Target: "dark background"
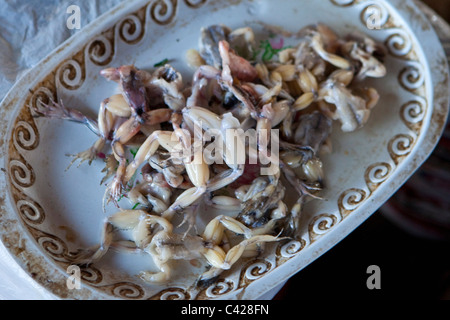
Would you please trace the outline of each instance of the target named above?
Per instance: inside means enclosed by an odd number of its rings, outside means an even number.
[[[440,240],[432,240],[428,237],[419,236],[400,224],[394,223],[384,215],[382,211],[377,211],[357,229],[331,249],[289,280],[285,287],[276,296],[274,300],[334,299],[382,299],[399,300],[403,299],[440,300],[450,300],[450,241]],[[372,265],[380,266],[381,282],[381,289],[368,290],[366,283],[368,277],[367,268]],[[426,4],[450,22],[450,0],[423,0]],[[439,145],[436,151],[443,151]]]
[[[442,17],[448,21],[450,21],[450,1],[448,0],[422,0],[422,2],[426,4],[435,11]]]

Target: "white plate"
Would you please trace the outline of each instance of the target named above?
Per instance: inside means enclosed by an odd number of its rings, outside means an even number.
[[[2,241],[15,259],[32,278],[59,297],[73,299],[255,299],[272,289],[306,266],[346,236],[374,212],[406,181],[431,153],[440,136],[447,116],[449,103],[448,68],[445,55],[439,41],[427,19],[410,0],[360,0],[288,1],[236,1],[178,0],[143,1],[135,0],[124,3],[95,21],[62,45],[20,80],[7,95],[0,107],[1,161],[6,177],[0,184],[0,232]],[[150,257],[110,252],[102,262],[82,270],[82,289],[69,289],[67,285],[68,252],[98,243],[103,215],[101,205],[104,187],[100,186],[102,163],[98,162],[65,171],[70,159],[64,155],[87,149],[95,138],[88,130],[77,124],[32,118],[28,106],[37,103],[38,99],[63,99],[66,104],[94,114],[100,103],[115,87],[97,75],[103,67],[134,63],[141,68],[152,68],[154,63],[169,57],[187,80],[192,75],[185,65],[184,54],[186,50],[197,46],[200,27],[220,22],[234,28],[250,25],[259,30],[257,21],[280,26],[289,31],[296,31],[308,24],[323,22],[341,34],[359,30],[386,44],[389,54],[386,60],[389,75],[381,80],[371,80],[371,84],[381,92],[381,100],[364,129],[346,135],[336,127],[333,133],[333,153],[324,159],[327,187],[322,194],[326,201],[312,201],[305,206],[299,240],[271,245],[262,256],[252,260],[243,260],[222,276],[219,282],[199,291],[188,286],[201,269],[181,262],[173,281],[165,286],[148,285],[138,279],[135,274],[151,265]]]

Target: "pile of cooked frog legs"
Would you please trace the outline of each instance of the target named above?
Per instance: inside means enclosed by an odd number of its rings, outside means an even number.
[[[384,54],[383,47],[364,35],[352,34],[340,39],[327,25],[319,24],[300,30],[298,45],[282,48],[272,60],[260,60],[255,53],[256,42],[253,30],[249,27],[233,30],[220,24],[201,29],[200,47],[187,51],[187,62],[195,71],[189,85],[183,82],[181,74],[170,63],[146,72],[132,65],[103,69],[100,74],[108,80],[116,82],[120,91],[101,102],[97,119],[91,118],[72,108],[65,107],[62,101],[43,104],[33,110],[36,116],[74,121],[87,125],[99,138],[91,148],[74,156],[73,162],[93,161],[106,153],[103,183],[107,183],[103,206],[112,201],[120,210],[105,220],[101,243],[80,253],[74,261],[80,264],[88,264],[98,260],[114,245],[113,234],[118,229],[131,230],[134,249],[150,254],[158,271],[143,271],[140,278],[151,283],[163,283],[171,280],[170,260],[204,258],[210,267],[201,277],[202,282],[214,279],[244,256],[251,256],[262,252],[265,243],[296,237],[302,208],[307,199],[320,197],[316,194],[323,188],[323,172],[320,154],[331,150],[330,139],[333,121],[339,121],[343,131],[352,132],[364,126],[380,97],[375,89],[361,84],[366,77],[380,78],[387,73],[381,59]],[[214,208],[221,213],[210,220],[203,230],[197,230],[196,219],[201,204]],[[237,134],[232,140],[226,135],[229,130],[254,131],[255,146]],[[173,226],[174,216],[181,216],[188,228],[181,234]],[[118,202],[124,196],[134,205],[133,209],[120,209]],[[292,204],[286,201],[286,185],[297,193]],[[238,150],[249,159],[239,162],[231,155]],[[218,141],[222,142],[214,153],[205,153],[209,146]],[[215,139],[203,139],[202,135],[213,130]],[[133,177],[139,169],[142,174],[142,181],[137,182]],[[262,176],[261,170],[275,164],[274,169]],[[137,146],[138,150],[130,160],[128,150]],[[270,140],[270,133],[279,132],[275,141]]]

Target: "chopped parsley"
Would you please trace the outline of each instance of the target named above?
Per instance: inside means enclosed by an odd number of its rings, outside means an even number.
[[[137,153],[139,150],[139,148],[135,149],[130,149],[130,150],[131,155],[132,153],[133,159],[135,158]]]
[[[135,204],[132,208],[132,210],[134,210],[141,204],[139,202]]]
[[[155,64],[154,63],[154,67],[159,67],[163,66],[169,62],[169,59],[165,58],[167,59],[164,59],[161,61]]]
[[[284,50],[291,47],[292,46],[283,46],[284,40],[280,38],[280,45],[272,45],[271,40],[270,42],[267,38],[266,40],[262,40],[259,45],[259,49],[255,51],[254,59],[256,59],[256,57],[262,53],[261,59],[264,62],[270,61],[275,55]],[[269,37],[273,39],[274,36]]]

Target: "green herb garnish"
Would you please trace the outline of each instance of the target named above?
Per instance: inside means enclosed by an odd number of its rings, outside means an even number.
[[[163,66],[169,62],[169,58],[168,60],[167,58],[163,60],[155,64],[154,63],[154,67],[159,67]]]
[[[139,202],[135,204],[132,208],[132,210],[134,210],[141,204]]]
[[[260,42],[259,49],[255,51],[254,57],[254,61],[258,55],[262,52],[262,56],[261,58],[263,62],[266,62],[271,60],[275,55],[284,50],[291,47],[292,46],[285,46],[279,49],[274,48],[271,44],[269,40],[267,40],[267,39]],[[269,37],[273,39],[274,36]]]
[[[130,153],[132,154],[134,160],[134,158],[135,158],[137,153],[139,149],[139,148],[135,149],[130,149]]]

